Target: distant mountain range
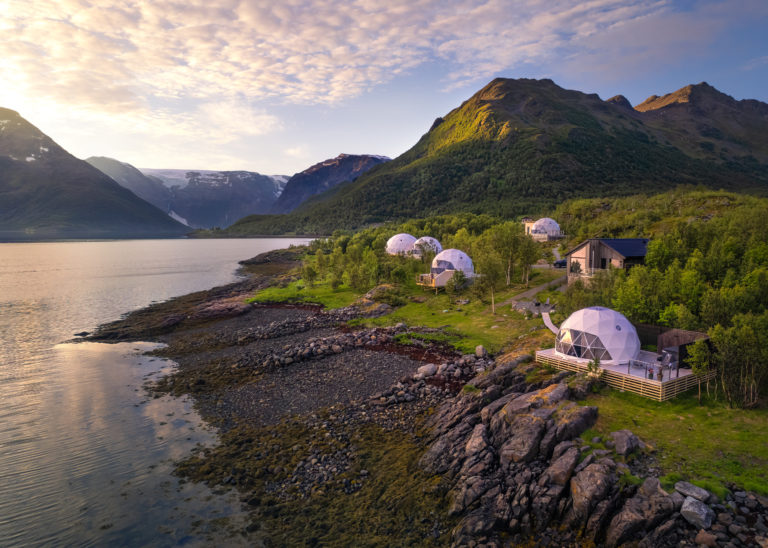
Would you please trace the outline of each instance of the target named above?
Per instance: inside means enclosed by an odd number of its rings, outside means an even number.
[[[251,214],[267,212],[281,193],[288,176],[269,176],[247,171],[220,171],[165,169],[137,169],[129,164],[105,157],[92,157],[85,160],[111,177],[120,184],[181,222],[195,228],[227,227],[241,217]]]
[[[354,228],[383,221],[463,211],[492,214],[505,217],[546,210],[569,198],[611,196],[660,192],[682,184],[700,184],[708,187],[762,193],[768,190],[768,104],[753,100],[738,101],[703,82],[661,97],[653,96],[635,108],[621,95],[604,101],[596,95],[563,89],[550,80],[508,79],[495,79],[446,116],[435,121],[429,131],[411,149],[390,162],[378,166],[349,184],[341,185],[313,198],[287,215],[250,216],[234,224],[227,233],[235,235],[279,233],[329,233],[338,228]]]
[[[86,162],[75,158],[16,112],[8,109],[0,108],[0,240],[22,240],[60,238],[98,238],[175,236],[185,234],[189,229],[171,218],[154,206],[141,199]]]
[[[390,159],[382,156],[341,154],[335,158],[326,160],[290,177],[282,175],[262,175],[256,172],[136,168],[129,164],[107,157],[90,157],[86,161],[138,196],[159,208],[175,219],[191,227],[198,228],[227,227],[245,215],[291,211],[311,197],[335,187],[341,183],[353,180],[373,167]]]
[[[271,209],[270,213],[288,213],[312,197],[328,190],[344,182],[351,182],[375,166],[391,160],[385,156],[365,155],[355,155],[341,154],[335,158],[329,159],[314,165],[307,169],[294,175],[288,180],[284,190]]]

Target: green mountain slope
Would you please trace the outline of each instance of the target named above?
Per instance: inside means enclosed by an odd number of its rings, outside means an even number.
[[[181,235],[189,230],[155,207],[141,199],[86,162],[74,157],[14,111],[0,108],[0,239],[152,237]]]
[[[671,101],[636,110],[621,96],[603,102],[597,95],[562,89],[551,81],[496,79],[432,126],[413,148],[394,160],[373,169],[354,182],[312,198],[287,216],[252,216],[235,223],[228,232],[236,235],[295,232],[327,233],[337,228],[354,228],[388,220],[464,211],[505,217],[544,210],[571,198],[629,195],[640,192],[662,192],[681,184],[700,184],[713,188],[762,193],[768,189],[768,105],[755,101],[736,101],[705,84],[690,87],[689,102]]]

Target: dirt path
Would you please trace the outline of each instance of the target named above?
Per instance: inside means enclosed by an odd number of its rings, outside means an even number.
[[[561,276],[561,277],[541,285],[537,286],[515,296],[499,304],[502,305],[509,305],[522,300],[532,299],[537,294],[542,291],[551,287],[559,286],[563,284],[567,281],[567,276]]]

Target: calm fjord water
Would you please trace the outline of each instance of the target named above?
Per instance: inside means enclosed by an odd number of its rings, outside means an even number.
[[[179,483],[171,474],[173,460],[188,454],[199,443],[209,443],[213,439],[187,401],[170,398],[147,399],[142,388],[143,382],[169,370],[173,363],[141,355],[153,346],[147,343],[98,344],[94,343],[61,344],[79,331],[92,331],[96,326],[149,303],[234,281],[238,260],[307,240],[269,239],[242,239],[234,240],[150,240],[0,244],[0,476],[0,545],[101,545],[146,546],[195,545],[221,541],[225,533],[215,528],[227,516],[234,522],[241,518],[235,494],[213,496],[206,487]]]

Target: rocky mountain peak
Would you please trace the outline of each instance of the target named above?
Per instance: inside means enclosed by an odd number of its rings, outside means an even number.
[[[635,107],[635,111],[646,112],[654,110],[658,110],[675,105],[682,105],[687,104],[697,107],[703,107],[710,103],[718,103],[730,105],[737,103],[733,98],[719,91],[705,82],[693,85],[688,85],[676,91],[660,97],[655,95],[651,96],[643,102]]]
[[[633,108],[631,104],[628,99],[624,96],[619,94],[608,99],[605,102],[624,108],[629,109]]]

